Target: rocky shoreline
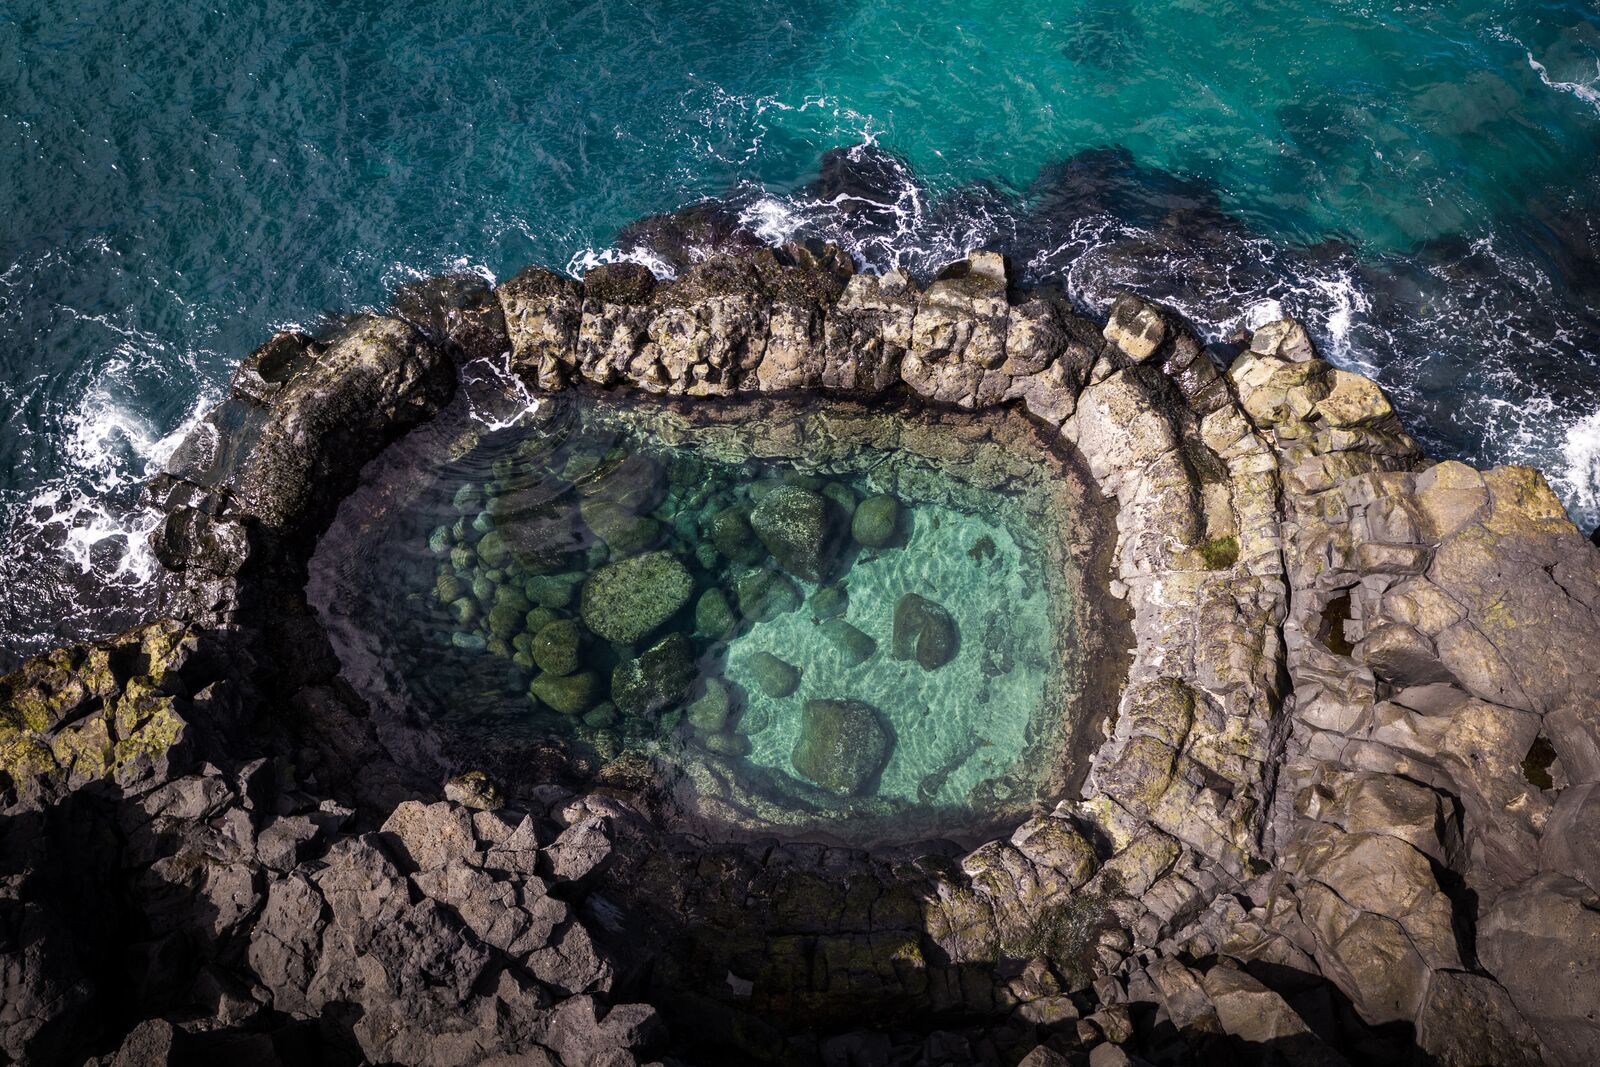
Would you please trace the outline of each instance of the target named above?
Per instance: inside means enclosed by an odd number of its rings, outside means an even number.
[[[497,287],[445,278],[400,291],[389,315],[357,317],[324,339],[281,333],[243,363],[230,392],[154,481],[162,618],[117,637],[37,656],[0,683],[0,1060],[35,1063],[283,1062],[450,1064],[812,1063],[881,1064],[1196,1062],[1586,1064],[1600,1058],[1600,709],[1600,552],[1580,536],[1537,471],[1429,462],[1374,383],[1321,361],[1298,323],[1272,322],[1227,354],[1207,349],[1174,313],[1128,295],[1095,324],[1051,292],[1014,290],[999,256],[976,252],[924,288],[899,275],[860,275],[837,249],[747,241],[661,281],[631,263],[598,268],[580,282],[533,267]],[[871,850],[775,839],[714,840],[677,825],[652,766],[627,758],[592,767],[554,744],[525,752],[518,780],[432,759],[426,730],[399,744],[347,681],[306,589],[313,552],[368,464],[463,393],[504,408],[526,397],[481,370],[507,353],[514,378],[535,396],[579,389],[719,406],[761,398],[908,404],[972,413],[978,427],[1026,417],[1112,513],[1096,540],[1107,590],[1101,627],[1114,680],[1092,687],[1083,782],[974,850],[939,841]]]

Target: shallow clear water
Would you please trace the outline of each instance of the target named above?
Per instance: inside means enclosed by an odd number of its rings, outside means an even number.
[[[420,715],[436,729],[447,765],[486,767],[515,780],[527,746],[556,738],[596,765],[631,752],[666,761],[692,812],[707,782],[741,829],[835,827],[836,836],[883,835],[887,823],[946,832],[1017,809],[1059,780],[1075,676],[1069,577],[1047,561],[1042,539],[1063,537],[1062,514],[1045,531],[1013,494],[977,489],[922,455],[868,445],[820,446],[814,428],[753,414],[730,431],[683,431],[668,445],[630,409],[583,402],[485,437],[453,461],[419,445],[370,483],[358,511],[344,514],[313,566],[312,599],[328,623],[347,678],[396,720]],[[812,441],[805,460],[748,458],[787,438]],[[843,724],[834,724],[817,702],[851,702]]]
[[[1600,16],[1587,2],[1203,4],[1129,0],[1001,3],[719,0],[646,4],[484,0],[405,6],[277,0],[223,9],[191,2],[19,0],[0,12],[0,394],[10,419],[0,438],[0,648],[6,656],[108,622],[83,613],[109,599],[131,604],[147,568],[136,486],[200,409],[217,398],[232,365],[277,325],[313,325],[326,312],[381,304],[396,281],[452,267],[503,276],[531,261],[579,267],[630,250],[609,247],[627,221],[707,196],[726,198],[771,237],[810,231],[849,237],[865,265],[929,268],[978,244],[1008,249],[1030,279],[1061,282],[1092,311],[1126,285],[1175,301],[1214,338],[1285,309],[1308,317],[1333,358],[1379,375],[1430,448],[1477,461],[1529,460],[1543,467],[1586,526],[1600,518],[1600,178]],[[814,184],[823,151],[872,143],[904,162]]]

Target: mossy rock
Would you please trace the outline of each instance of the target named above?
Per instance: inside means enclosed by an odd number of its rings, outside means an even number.
[[[468,545],[458,544],[450,551],[450,558],[453,565],[458,571],[468,569],[475,563],[477,556],[475,550]]]
[[[644,715],[657,713],[683,700],[696,675],[693,646],[683,634],[671,634],[647,649],[636,658],[620,662],[612,673],[612,700],[624,715]]]
[[[616,644],[635,644],[661,626],[684,606],[693,590],[693,582],[686,568],[668,551],[656,551],[605,565],[593,573],[583,585],[580,597],[580,612],[586,626],[597,635]]]
[[[784,485],[770,491],[750,513],[749,522],[761,543],[785,571],[810,581],[821,581],[831,567],[834,539],[828,501],[817,492],[794,485]]]
[[[767,622],[783,614],[796,610],[802,602],[802,593],[792,580],[780,572],[768,570],[756,570],[735,578],[735,592],[740,614],[754,622]]]
[[[953,659],[959,647],[959,631],[953,616],[942,606],[915,593],[908,593],[901,597],[895,607],[892,645],[894,657],[899,660],[915,659],[925,670],[936,670]]]
[[[529,695],[561,714],[576,716],[582,714],[595,705],[600,692],[600,680],[592,670],[563,675],[540,674],[529,686]]]
[[[533,606],[520,586],[504,582],[500,582],[496,584],[493,596],[495,605],[499,607],[507,607],[519,614],[526,614]]]
[[[449,609],[452,616],[458,625],[464,628],[470,626],[479,618],[480,608],[476,600],[469,596],[463,596],[450,603]]]
[[[752,654],[746,662],[752,683],[764,694],[775,699],[783,699],[793,694],[799,688],[801,673],[797,668],[768,652],[759,651]]]
[[[733,707],[732,694],[726,682],[719,678],[707,678],[703,693],[687,706],[686,715],[688,722],[701,734],[715,734],[721,732],[726,725]]]
[[[695,610],[695,619],[697,632],[718,641],[727,635],[733,630],[737,620],[724,592],[719,587],[704,590],[697,602]]]
[[[819,621],[840,617],[848,613],[849,599],[846,587],[842,583],[821,587],[813,594],[808,602],[813,619]]]
[[[435,593],[439,602],[447,605],[451,604],[467,595],[468,590],[466,584],[453,573],[448,573],[438,576],[435,585]]]
[[[707,523],[707,532],[711,543],[718,553],[732,562],[750,565],[758,564],[767,557],[767,551],[760,542],[749,522],[750,507],[740,504],[730,506],[714,513]]]
[[[615,725],[618,719],[617,709],[612,702],[607,701],[598,705],[583,715],[583,724],[594,729],[605,729]]]
[[[476,572],[471,580],[471,588],[474,596],[486,609],[494,604],[495,584],[482,570]]]
[[[509,558],[509,551],[503,536],[491,527],[477,543],[476,550],[479,558],[486,567],[495,568],[503,566]]]
[[[548,608],[540,606],[530,609],[524,617],[524,632],[530,635],[535,634],[549,624],[560,618],[558,613]]]
[[[452,507],[459,513],[464,515],[474,513],[481,509],[484,497],[480,486],[475,483],[469,482],[463,484],[457,489],[452,498]]]
[[[530,651],[532,658],[542,672],[557,676],[573,673],[580,664],[581,634],[577,623],[571,620],[560,620],[547,624],[534,635]]]
[[[524,630],[526,615],[526,610],[511,604],[496,604],[487,614],[487,625],[489,632],[495,637],[508,642],[517,634]]]
[[[840,618],[833,618],[823,622],[820,627],[823,635],[844,656],[847,666],[852,667],[858,666],[875,655],[877,648],[877,641],[850,623]]]
[[[453,539],[448,525],[441,525],[431,532],[428,540],[429,548],[433,554],[442,556],[448,554],[453,544]]]
[[[461,631],[456,631],[452,636],[452,643],[456,648],[464,651],[481,652],[487,649],[487,640],[481,634]]]
[[[527,578],[523,584],[523,592],[534,604],[551,609],[561,609],[569,607],[575,599],[577,580],[563,576],[538,575]]]
[[[888,760],[893,741],[876,708],[860,700],[807,700],[802,708],[801,729],[791,756],[792,766],[799,774],[827,791],[843,796],[861,795],[872,785]]]
[[[900,504],[895,497],[884,493],[865,498],[856,508],[851,523],[851,535],[856,542],[866,547],[879,548],[889,545],[896,538],[900,523]]]
[[[589,499],[582,502],[580,509],[584,523],[601,542],[605,544],[615,559],[630,556],[648,549],[660,539],[662,528],[659,521],[649,516],[637,514],[622,505],[603,499]]]

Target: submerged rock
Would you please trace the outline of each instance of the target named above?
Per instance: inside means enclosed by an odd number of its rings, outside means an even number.
[[[541,674],[530,685],[529,694],[561,714],[577,716],[593,706],[599,693],[599,678],[593,671],[584,671],[566,675]]]
[[[955,656],[959,643],[958,628],[952,615],[942,606],[915,593],[907,593],[897,602],[894,615],[893,652],[895,658],[901,660],[915,659],[924,669],[934,670],[946,664]]]
[[[621,713],[633,715],[655,714],[679,702],[685,697],[695,677],[693,645],[681,634],[671,634],[635,658],[618,664],[613,673],[612,684],[612,699]]]
[[[707,530],[715,550],[730,561],[752,565],[757,564],[766,558],[767,552],[758,539],[750,523],[750,508],[745,505],[734,505],[714,513],[707,524]]]
[[[571,620],[559,620],[542,627],[533,637],[529,653],[540,670],[547,674],[559,676],[571,673],[576,670],[580,662],[581,635],[577,623]]]
[[[887,762],[893,742],[876,708],[859,700],[807,700],[802,709],[801,731],[791,757],[792,766],[801,775],[828,791],[844,796],[861,794],[872,784]]]
[[[833,618],[823,622],[820,627],[824,637],[844,655],[848,667],[858,666],[873,656],[877,650],[877,641],[850,623],[840,618]]]
[[[725,727],[732,709],[732,695],[726,682],[719,678],[707,678],[704,693],[688,705],[686,715],[690,725],[703,734],[718,734]]]
[[[766,622],[800,607],[802,600],[801,590],[785,574],[768,570],[758,570],[743,575],[735,580],[735,592],[741,614],[755,623]]]
[[[768,696],[777,699],[787,698],[796,691],[800,683],[800,673],[798,669],[768,652],[759,651],[752,654],[746,662],[754,685]]]
[[[875,548],[884,547],[893,541],[898,531],[900,519],[900,504],[895,497],[885,494],[880,494],[865,498],[855,510],[851,526],[851,537],[862,546]]]
[[[693,581],[687,570],[670,552],[662,550],[649,553],[604,566],[594,572],[584,584],[580,596],[580,612],[585,625],[598,636],[617,644],[634,644],[660,627],[686,604],[693,588]]]
[[[849,602],[847,588],[841,583],[820,588],[811,596],[809,604],[813,618],[820,621],[838,617],[847,613]]]
[[[589,499],[580,504],[580,513],[585,525],[611,552],[615,558],[630,556],[648,549],[660,538],[661,524],[653,517],[637,514],[623,505],[605,499]]]
[[[822,581],[830,565],[833,539],[827,499],[815,492],[795,485],[781,485],[768,492],[750,514],[750,524],[761,542],[785,571],[810,581]]]
[[[697,632],[713,639],[720,639],[726,636],[734,627],[737,621],[725,594],[721,589],[711,588],[702,593],[695,607],[695,619]]]

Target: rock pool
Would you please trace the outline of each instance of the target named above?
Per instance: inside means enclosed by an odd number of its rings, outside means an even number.
[[[667,798],[672,814],[715,831],[817,836],[863,843],[971,833],[1060,792],[1074,775],[1073,739],[1092,726],[1080,707],[1086,687],[1084,577],[1097,543],[1097,513],[1068,461],[1043,446],[1025,422],[837,405],[816,409],[775,401],[682,404],[567,397],[492,430],[462,412],[396,446],[344,507],[312,563],[312,599],[326,619],[346,677],[392,725],[428,739],[418,750],[456,770],[480,766],[535,788],[543,746],[559,745],[595,772]]]

